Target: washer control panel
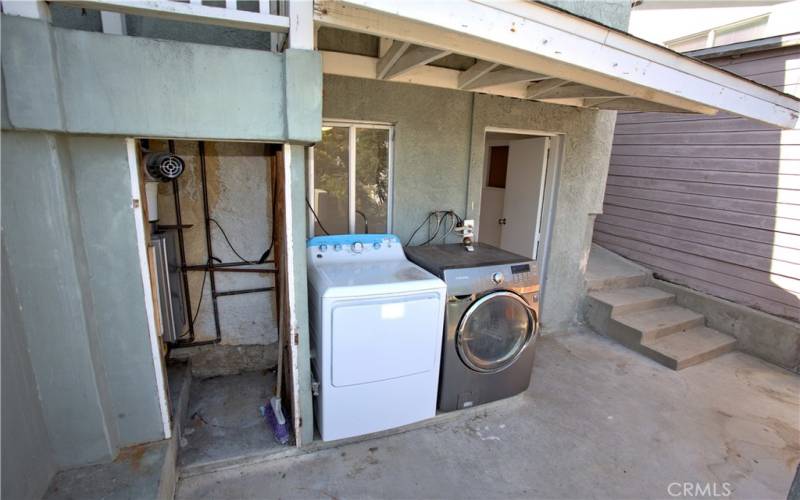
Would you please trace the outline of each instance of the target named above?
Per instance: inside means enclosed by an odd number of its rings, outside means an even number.
[[[484,266],[480,267],[445,269],[444,274],[444,280],[447,285],[447,295],[467,295],[495,289],[506,289],[516,291],[520,293],[538,293],[540,288],[538,270],[535,262],[531,261],[517,264]]]

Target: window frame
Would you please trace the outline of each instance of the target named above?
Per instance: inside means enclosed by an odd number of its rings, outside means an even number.
[[[387,178],[388,176],[386,227],[387,233],[391,233],[393,225],[394,177],[394,153],[395,125],[391,123],[351,120],[329,119],[323,119],[322,127],[333,127],[348,128],[348,234],[355,234],[356,220],[356,168],[357,164],[356,151],[356,129],[374,129],[387,130],[389,135],[387,153],[388,167]],[[307,212],[307,234],[309,238],[314,237],[315,219],[312,211],[317,211],[316,200],[314,193],[314,171],[315,153],[313,145],[309,150],[306,178],[308,203],[311,207]]]

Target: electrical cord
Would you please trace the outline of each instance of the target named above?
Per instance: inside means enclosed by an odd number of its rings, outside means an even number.
[[[198,316],[203,299],[203,293],[205,285],[207,275],[209,275],[207,269],[204,273],[200,289],[200,297],[194,314],[192,317],[192,325],[195,324]],[[190,330],[187,330],[177,338],[182,338],[189,334]],[[188,313],[191,314],[191,310],[189,310]]]
[[[255,265],[259,263],[257,262],[250,261],[241,256],[232,244],[222,226],[213,218],[209,218],[209,221],[213,222],[217,226],[221,232],[226,242],[229,247],[233,252],[242,262]]]
[[[320,220],[320,219],[312,207],[307,197],[306,200],[306,204],[309,209],[311,212],[314,218],[319,225],[321,229],[325,234],[326,235],[330,235],[330,234],[325,228]]]
[[[431,236],[428,240],[413,246],[421,246],[429,244],[437,238],[441,229],[447,227],[446,217],[451,217],[450,228],[445,231],[441,236],[444,242],[446,237],[453,232],[458,225],[463,225],[463,220],[458,214],[451,210],[440,210],[438,211],[430,212],[427,216],[413,232],[407,241],[406,245],[411,246],[414,238],[419,231],[425,224],[430,222],[434,216],[436,219],[436,228]]]

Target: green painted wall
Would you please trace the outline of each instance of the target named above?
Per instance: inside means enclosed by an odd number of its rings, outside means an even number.
[[[89,136],[70,136],[66,140],[74,173],[75,196],[87,261],[93,316],[96,324],[108,382],[111,405],[118,429],[120,446],[125,446],[164,438],[144,300],[145,294],[142,282],[131,198],[130,173],[125,140],[120,138]]]
[[[3,51],[2,67],[10,127],[74,133],[184,138],[203,138],[284,142],[314,142],[320,138],[319,119],[321,112],[321,57],[313,51],[289,50],[282,54],[253,50],[54,28],[40,21],[3,15],[2,45]]]
[[[115,455],[118,442],[117,426],[113,413],[100,337],[94,315],[87,258],[75,197],[73,168],[66,139],[52,134],[4,131],[2,135],[2,236],[8,259],[3,271],[10,270],[18,299],[31,362],[56,463],[63,467],[110,459]]]
[[[1,362],[2,402],[0,406],[2,413],[2,484],[0,488],[0,496],[9,499],[25,499],[42,498],[56,469],[35,377],[28,350],[27,341],[18,298],[4,245],[2,245],[2,342],[0,348]]]

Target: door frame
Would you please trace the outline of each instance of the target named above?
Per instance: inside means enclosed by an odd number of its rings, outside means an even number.
[[[486,155],[486,134],[491,133],[500,133],[513,134],[528,137],[550,137],[549,153],[545,169],[545,174],[541,217],[538,223],[540,227],[540,246],[537,252],[537,262],[539,269],[541,291],[540,303],[542,302],[546,289],[547,272],[549,255],[549,250],[556,210],[555,201],[559,183],[562,159],[564,158],[565,137],[563,133],[547,131],[486,126],[483,132],[483,145],[482,156]],[[476,240],[480,242],[480,224],[477,225]],[[484,173],[482,173],[481,182],[481,192],[485,184]],[[480,164],[483,169],[485,163],[485,158],[483,156]],[[477,213],[480,214],[480,205],[477,209]]]

